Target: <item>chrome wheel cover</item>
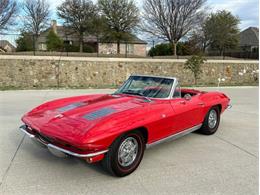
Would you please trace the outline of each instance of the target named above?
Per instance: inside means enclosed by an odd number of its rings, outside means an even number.
[[[132,137],[129,137],[125,139],[121,144],[118,151],[118,161],[121,166],[126,167],[132,164],[135,160],[137,156],[138,152],[138,143],[136,139]]]
[[[216,110],[214,110],[214,109],[210,111],[208,121],[208,126],[212,129],[216,126],[218,118]]]

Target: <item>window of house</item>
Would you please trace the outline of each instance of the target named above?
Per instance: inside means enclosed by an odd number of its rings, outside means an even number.
[[[127,53],[132,54],[134,53],[134,44],[127,44]]]
[[[40,45],[39,43],[39,50],[44,50],[42,51],[47,50],[47,47],[45,43],[41,43]]]
[[[70,40],[64,40],[64,44],[67,45],[72,45],[74,43]]]

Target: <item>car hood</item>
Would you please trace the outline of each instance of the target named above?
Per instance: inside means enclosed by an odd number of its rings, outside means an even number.
[[[50,135],[61,139],[65,139],[74,142],[81,139],[85,135],[88,130],[92,128],[96,125],[101,123],[106,119],[130,110],[135,109],[142,107],[147,104],[147,100],[140,97],[133,96],[117,95],[93,95],[91,96],[84,96],[68,98],[52,101],[39,106],[23,116],[22,120],[28,125],[40,132],[46,135]]]

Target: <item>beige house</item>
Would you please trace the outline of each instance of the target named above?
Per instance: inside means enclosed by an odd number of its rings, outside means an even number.
[[[53,20],[50,27],[48,29],[41,33],[37,41],[37,49],[42,51],[46,51],[47,49],[46,40],[47,42],[47,36],[50,30],[53,30],[63,41],[63,42],[68,44],[72,46],[78,46],[79,44],[79,39],[78,35],[69,28],[62,26],[58,26],[56,21],[54,20]],[[91,50],[91,51],[96,53],[103,54],[116,54],[117,52],[117,45],[115,42],[107,41],[101,40],[103,41],[98,41],[96,37],[91,35],[87,35],[83,37],[84,42],[84,46],[92,49]],[[142,56],[146,56],[146,47],[147,43],[133,35],[131,41],[130,41],[126,43],[122,42],[120,45],[120,54],[126,54],[126,52],[130,55]]]
[[[242,51],[258,52],[259,48],[259,29],[256,27],[250,27],[240,32],[240,47]]]
[[[136,37],[135,37],[128,43],[121,43],[120,46],[120,54],[126,54],[126,50],[127,52],[127,54],[134,55],[142,56],[146,56],[146,47],[147,43],[143,41]],[[100,54],[116,54],[117,52],[117,43],[113,43],[98,43],[98,50]]]
[[[15,52],[16,49],[15,46],[12,45],[9,41],[5,40],[0,40],[0,52],[4,52],[2,53],[9,52]]]

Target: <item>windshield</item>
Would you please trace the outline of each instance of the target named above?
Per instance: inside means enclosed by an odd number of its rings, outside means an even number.
[[[146,97],[157,98],[165,98],[169,97],[171,90],[173,85],[174,79],[166,78],[155,77],[141,76],[131,76],[123,85],[123,86],[116,91],[115,94],[126,94],[137,95]]]

